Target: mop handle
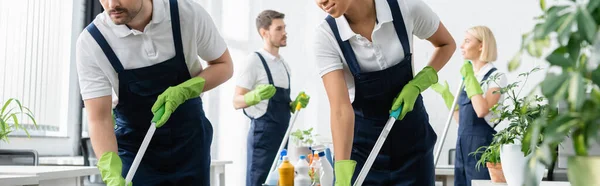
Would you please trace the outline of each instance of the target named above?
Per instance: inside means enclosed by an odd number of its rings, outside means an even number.
[[[300,110],[302,105],[301,104],[299,101],[296,105],[295,110],[296,110],[294,114],[291,119],[290,123],[287,130],[286,131],[283,141],[282,141],[278,150],[276,156],[270,169],[269,168],[269,173],[273,171],[276,167],[277,162],[280,157],[280,153],[283,149],[287,143],[289,136],[290,133],[295,123],[295,121]],[[302,97],[305,97],[305,94],[301,94]],[[265,179],[268,180],[270,179]]]
[[[460,85],[457,90],[455,95],[456,95],[450,110],[446,123],[443,134],[441,143],[440,144],[437,151],[436,152],[435,159],[434,163],[435,161],[434,167],[436,167],[439,159],[440,154],[442,150],[446,137],[449,127],[453,117],[458,100],[460,92],[461,92],[464,82],[464,78],[460,80]]]
[[[398,109],[393,111],[390,115],[390,117],[381,133],[376,142],[366,161],[357,178],[354,184],[354,186],[361,186],[377,156],[387,137],[395,122],[401,113],[402,107],[401,105]]]
[[[156,121],[160,119],[160,118],[164,113],[165,110],[163,105],[157,112],[154,116],[152,120],[151,125],[148,130],[145,136],[132,164],[127,174],[125,179],[126,185],[129,185],[132,181],[134,175],[142,159],[149,144],[156,129]]]

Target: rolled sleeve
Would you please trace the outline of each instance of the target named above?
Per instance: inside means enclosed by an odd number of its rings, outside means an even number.
[[[336,49],[337,43],[333,38],[334,36],[329,32],[321,25],[321,26],[316,29],[314,36],[313,46],[315,57],[314,61],[315,61],[319,74],[321,77],[330,72],[337,70],[343,69],[343,64],[342,59],[339,53]]]
[[[89,52],[90,46],[85,44],[81,36],[77,43],[76,52],[76,60],[78,77],[80,88],[80,92],[82,96],[83,100],[112,95],[112,89],[111,84],[108,78],[101,69],[92,55],[89,55]]]
[[[197,13],[196,18],[198,19],[196,28],[199,35],[196,39],[197,45],[198,53],[201,58],[206,61],[212,61],[222,56],[227,48],[227,46],[223,38],[218,31],[211,17],[201,5],[195,2],[191,4],[196,7],[193,8]]]
[[[424,2],[421,0],[411,0],[406,2],[409,8],[411,16],[413,19],[413,23],[414,27],[413,32],[414,35],[421,39],[426,39],[432,36],[437,30],[440,24],[440,20],[436,13]]]

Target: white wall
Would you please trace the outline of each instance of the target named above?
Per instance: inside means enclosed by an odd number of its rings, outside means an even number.
[[[255,29],[254,20],[259,12],[266,9],[273,9],[285,13],[288,35],[288,46],[281,49],[281,53],[292,68],[292,97],[304,89],[311,97],[311,102],[298,118],[295,128],[315,127],[315,131],[323,137],[325,141],[330,140],[329,113],[328,101],[322,84],[314,65],[311,47],[313,29],[327,16],[311,1],[251,0],[225,0],[221,1],[203,1],[212,16],[223,21],[216,23],[227,41],[235,63],[235,76],[244,65],[243,59],[251,52],[261,47],[262,43]],[[521,34],[531,29],[534,24],[533,17],[541,13],[537,1],[519,1],[515,0],[497,1],[464,0],[460,1],[433,0],[424,0],[440,17],[459,45],[462,41],[464,31],[474,25],[486,25],[494,31],[498,42],[499,56],[496,66],[503,72],[507,72],[507,62],[519,48],[521,40]],[[208,94],[220,94],[207,102],[220,105],[216,109],[207,111],[215,129],[215,140],[212,146],[217,146],[216,159],[233,160],[234,164],[227,167],[228,185],[244,185],[246,158],[246,138],[250,123],[241,112],[233,110],[231,100],[237,76],[233,78],[215,91]],[[430,116],[430,122],[438,135],[438,143],[440,142],[448,111],[439,95],[429,89],[423,93],[426,107]],[[458,72],[462,61],[458,48],[447,66],[439,72],[440,80],[447,80],[453,92],[457,87],[460,77]],[[421,41],[417,39],[414,46],[415,69],[419,70],[425,66],[434,48],[426,41]],[[440,165],[448,164],[448,149],[454,148],[456,139],[456,123],[452,123],[440,159]],[[508,75],[509,83],[515,81],[517,74],[529,70],[540,62],[536,60],[526,59],[518,70]],[[543,72],[539,72],[531,78],[523,92],[527,93],[532,87],[543,78]]]

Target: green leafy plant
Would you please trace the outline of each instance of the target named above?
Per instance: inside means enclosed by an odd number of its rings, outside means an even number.
[[[291,133],[292,139],[296,144],[300,145],[304,145],[309,146],[313,145],[314,141],[314,138],[319,135],[317,134],[312,135],[313,128],[311,127],[310,129],[304,130],[297,129],[296,131]]]
[[[479,170],[481,166],[485,167],[487,162],[494,164],[501,163],[500,156],[500,148],[502,144],[496,142],[497,139],[495,135],[493,142],[488,146],[483,146],[478,148],[475,152],[471,152],[468,156],[474,156],[477,160],[477,155],[479,155],[479,157],[478,161],[476,165],[477,170]]]
[[[522,146],[524,152],[534,151],[534,155],[529,160],[527,168],[528,177],[534,175],[536,163],[541,162],[547,166],[551,165],[556,156],[552,151],[570,135],[573,140],[576,156],[587,156],[589,145],[594,141],[600,142],[599,134],[600,130],[600,91],[598,87],[600,83],[600,70],[598,66],[598,61],[590,61],[589,56],[600,58],[598,50],[600,46],[598,25],[600,25],[600,1],[596,0],[582,1],[572,1],[566,0],[558,1],[552,6],[546,9],[546,1],[540,0],[540,4],[543,14],[537,18],[538,22],[531,31],[523,35],[521,49],[509,64],[509,70],[513,70],[519,67],[521,55],[527,52],[533,57],[542,58],[544,51],[550,48],[552,43],[556,43],[557,47],[553,47],[552,52],[543,58],[549,63],[551,68],[558,69],[554,71],[548,71],[545,79],[540,85],[542,94],[548,99],[549,105],[555,106],[564,105],[560,107],[557,113],[547,112],[535,120],[527,131]],[[538,185],[537,180],[529,179],[526,185]],[[541,144],[537,143],[540,138],[542,140]]]
[[[486,162],[494,163],[501,163],[500,158],[500,146],[507,144],[515,144],[515,142],[521,142],[530,123],[531,123],[548,108],[543,104],[544,98],[537,95],[532,95],[533,91],[526,97],[521,97],[520,95],[531,74],[541,70],[542,69],[535,67],[531,71],[519,74],[518,78],[523,78],[525,81],[516,81],[508,85],[493,93],[506,95],[505,99],[492,107],[491,110],[497,117],[492,119],[491,122],[496,123],[503,121],[509,121],[509,126],[495,134],[492,143],[488,146],[479,147],[476,151],[469,154],[475,156],[476,160],[479,153],[480,155],[476,167],[478,170],[481,166],[485,166]],[[483,82],[487,84],[494,83],[498,86],[498,78],[504,74],[496,73]],[[528,152],[523,153],[528,154]]]
[[[29,138],[29,133],[25,127],[20,123],[19,117],[23,115],[27,116],[33,123],[37,128],[37,124],[35,120],[32,112],[26,107],[22,105],[18,99],[11,98],[6,101],[3,105],[0,111],[0,140],[7,142],[9,142],[8,135],[12,132],[19,130],[23,130]]]

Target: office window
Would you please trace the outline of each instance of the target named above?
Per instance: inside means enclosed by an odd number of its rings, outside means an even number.
[[[23,116],[22,121],[29,129],[31,136],[58,136],[63,137],[67,136],[67,109],[69,93],[70,64],[71,58],[73,1],[55,0],[28,0],[10,1],[0,0],[0,9],[0,98],[2,102],[10,98],[17,98],[34,113],[39,129],[33,128],[32,122]],[[23,135],[23,132],[17,131],[11,135]]]

